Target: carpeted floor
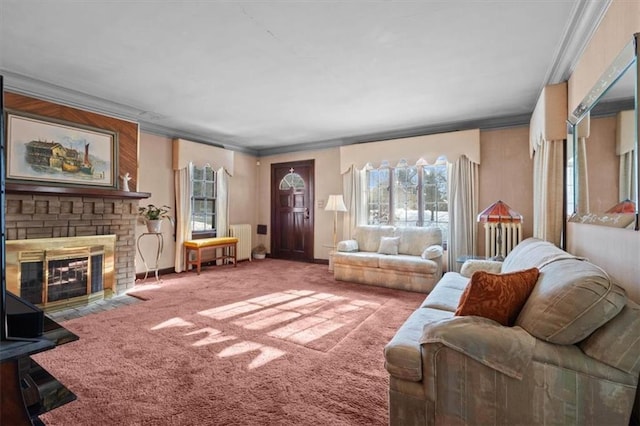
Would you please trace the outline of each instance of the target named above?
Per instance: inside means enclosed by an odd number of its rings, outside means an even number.
[[[199,276],[193,273],[164,276],[161,283],[151,281],[137,286],[133,294],[144,302],[64,322],[64,326],[80,336],[80,340],[37,355],[35,359],[77,395],[77,400],[40,417],[50,425],[386,425],[388,376],[384,368],[383,347],[426,295],[335,281],[325,265],[320,265],[268,259],[241,263],[236,268],[229,266],[208,268]]]

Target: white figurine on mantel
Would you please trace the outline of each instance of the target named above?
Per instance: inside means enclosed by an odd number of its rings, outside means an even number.
[[[129,186],[129,182],[132,178],[130,176],[128,172],[123,176],[121,176],[122,182],[122,191],[124,191],[129,192],[130,190]]]

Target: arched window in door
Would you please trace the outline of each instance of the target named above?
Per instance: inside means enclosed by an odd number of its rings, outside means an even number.
[[[280,190],[299,189],[305,189],[305,184],[304,180],[298,173],[294,173],[292,169],[288,174],[284,176],[280,182],[279,187]]]

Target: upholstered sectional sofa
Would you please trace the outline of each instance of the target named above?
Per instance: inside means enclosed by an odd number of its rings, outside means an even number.
[[[640,369],[640,307],[628,299],[625,291],[613,282],[605,271],[584,259],[575,257],[546,242],[529,238],[518,245],[502,263],[483,262],[463,265],[461,273],[447,272],[418,309],[412,313],[384,349],[386,368],[390,376],[389,391],[389,413],[391,425],[507,424],[512,425],[548,424],[629,425]],[[531,268],[537,268],[537,272],[513,326],[505,326],[483,316],[456,315],[472,287],[479,282],[478,276],[489,277],[497,281],[526,273]],[[500,296],[493,300],[490,296],[482,302],[500,311],[505,303]],[[467,272],[488,267],[499,274],[476,272],[471,281]]]
[[[442,276],[443,266],[442,232],[438,227],[403,227],[364,225],[356,227],[354,239],[339,242],[332,258],[334,278],[339,280],[427,293]]]

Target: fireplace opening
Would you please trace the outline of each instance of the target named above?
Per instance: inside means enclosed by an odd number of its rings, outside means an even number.
[[[89,264],[88,258],[71,258],[73,259],[53,260],[49,260],[47,268],[47,283],[46,288],[47,298],[47,302],[52,302],[63,299],[68,299],[83,296],[87,294],[87,285],[89,282],[88,276]]]

